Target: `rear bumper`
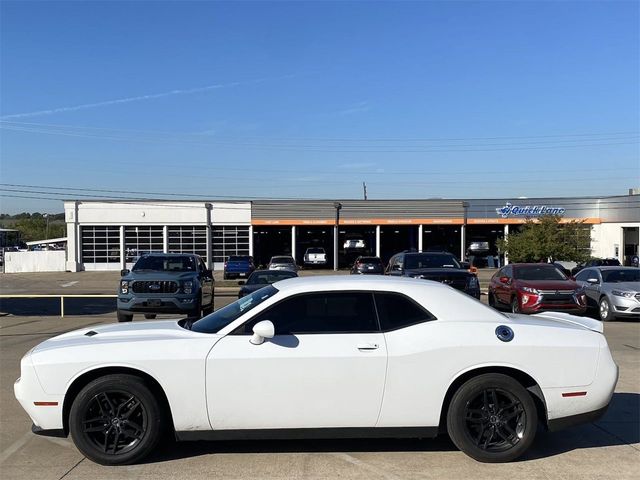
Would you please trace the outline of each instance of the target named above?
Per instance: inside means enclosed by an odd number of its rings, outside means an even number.
[[[605,414],[610,404],[607,405],[599,409],[593,411],[565,417],[554,419],[548,421],[548,430],[553,432],[585,423],[595,422]]]

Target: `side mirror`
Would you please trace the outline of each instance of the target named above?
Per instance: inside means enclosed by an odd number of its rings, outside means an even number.
[[[120,271],[121,275],[121,276],[125,276],[130,273],[130,270],[128,269],[123,269]]]
[[[241,285],[245,285],[246,282],[244,281],[238,281],[238,285],[243,286]]]
[[[509,277],[505,276],[503,276],[499,278],[500,283],[504,284],[508,284],[509,282]]]
[[[465,269],[466,270],[470,269],[470,263],[468,262],[459,262],[461,267],[461,269]]]
[[[593,284],[591,285],[600,283],[598,282],[600,281],[596,278],[588,278],[586,283]]]
[[[256,324],[253,328],[253,334],[249,342],[255,345],[259,345],[263,343],[265,339],[269,339],[274,337],[275,331],[274,326],[272,322],[268,320],[264,320]]]

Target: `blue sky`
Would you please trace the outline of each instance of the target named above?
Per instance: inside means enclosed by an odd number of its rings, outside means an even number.
[[[98,190],[124,190],[155,198],[159,192],[213,197],[362,198],[362,181],[366,181],[370,198],[495,197],[625,194],[629,187],[640,186],[639,2],[274,2],[33,2],[1,1],[0,170],[2,195],[80,198]],[[0,197],[0,212],[62,211],[61,201],[4,197]]]

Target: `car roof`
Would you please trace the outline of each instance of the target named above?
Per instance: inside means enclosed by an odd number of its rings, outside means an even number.
[[[547,263],[541,262],[539,263],[510,263],[509,265],[516,267],[549,267],[556,268],[556,266],[552,263]]]
[[[277,283],[277,288],[284,293],[308,292],[338,290],[367,290],[388,291],[407,292],[415,288],[446,289],[451,288],[439,282],[433,282],[422,279],[415,279],[406,277],[374,276],[328,275],[325,276],[318,276],[300,277],[284,280]]]
[[[145,253],[139,256],[161,256],[165,257],[167,256],[171,257],[188,256],[198,256],[197,254],[191,253],[173,253],[153,252],[148,252],[150,253]]]
[[[622,269],[625,270],[637,270],[638,268],[639,267],[626,266],[622,266],[618,265],[620,266],[596,266],[586,267],[585,270],[587,269],[591,270],[592,269],[601,270],[599,271],[618,270]]]

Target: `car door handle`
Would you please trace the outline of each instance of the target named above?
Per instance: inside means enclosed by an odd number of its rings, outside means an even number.
[[[363,343],[365,344],[358,344],[357,346],[358,350],[363,351],[368,351],[375,350],[379,348],[379,344],[367,343]]]

